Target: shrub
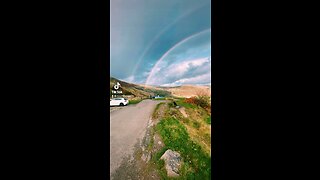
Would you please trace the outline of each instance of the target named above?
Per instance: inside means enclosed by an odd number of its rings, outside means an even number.
[[[203,107],[201,108],[206,108],[210,107],[210,97],[208,96],[203,95],[201,96],[197,96],[197,101],[196,101],[198,106]]]
[[[205,109],[210,108],[211,104],[210,106],[210,97],[206,95],[198,95],[198,96],[185,99],[185,103],[186,103],[194,104],[201,107]]]
[[[193,104],[197,104],[197,100],[196,97],[193,97],[185,99],[185,102],[188,103]]]

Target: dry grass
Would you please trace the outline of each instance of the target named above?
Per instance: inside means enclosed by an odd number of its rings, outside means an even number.
[[[188,114],[189,118],[189,122],[184,121],[183,123],[186,127],[188,132],[191,139],[196,142],[204,149],[206,153],[211,154],[211,125],[207,123],[205,118],[209,116],[208,115],[205,110],[201,109],[196,109],[186,108],[186,113]],[[195,127],[194,123],[200,124],[199,125]],[[199,127],[199,128],[196,127],[200,126]]]

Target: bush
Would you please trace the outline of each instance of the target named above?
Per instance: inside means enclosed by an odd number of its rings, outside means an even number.
[[[197,100],[196,97],[193,97],[185,99],[185,102],[188,103],[193,104],[197,104]]]
[[[208,96],[197,96],[197,105],[198,105],[203,108],[207,108],[210,107],[210,97]]]
[[[210,97],[205,95],[198,95],[198,96],[185,99],[186,104],[187,103],[194,104],[201,107],[205,109],[210,108],[211,104],[210,106]]]

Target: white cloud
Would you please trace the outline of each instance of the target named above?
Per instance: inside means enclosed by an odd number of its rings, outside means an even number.
[[[193,77],[189,78],[183,78],[178,80],[171,83],[163,84],[160,86],[178,86],[184,84],[211,84],[211,72],[208,72],[208,73]]]
[[[172,64],[168,67],[166,69],[166,76],[173,76],[178,77],[183,75],[191,69],[189,68],[195,68],[203,65],[204,63],[209,62],[208,58],[202,58],[198,59],[189,60],[179,63]]]
[[[177,83],[181,83],[185,84],[184,82],[186,78],[190,78],[190,76],[197,76],[202,75],[210,71],[211,62],[209,58],[207,57],[205,58],[199,58],[190,60],[186,60],[173,63],[169,64],[171,65],[166,65],[169,63],[160,63],[153,71],[153,73],[149,81],[150,84],[169,84],[173,82]]]

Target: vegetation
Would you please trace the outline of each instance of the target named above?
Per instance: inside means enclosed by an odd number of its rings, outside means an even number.
[[[136,87],[137,89],[145,91],[151,94],[152,95],[166,96],[167,97],[171,96],[171,92],[163,90],[155,89],[140,87]]]
[[[211,124],[211,116],[208,116],[206,119],[206,123],[209,124]]]
[[[151,156],[151,161],[147,162],[142,168],[141,176],[146,177],[145,179],[150,179],[147,174],[152,174],[153,172],[162,179],[172,179],[167,177],[167,173],[165,169],[165,163],[160,158],[166,150],[171,149],[180,153],[183,162],[179,171],[179,177],[174,179],[211,179],[211,114],[210,110],[211,105],[210,101],[210,97],[199,93],[196,97],[190,98],[177,98],[172,96],[168,89],[159,90],[159,88],[145,87],[125,82],[112,78],[110,80],[110,90],[116,82],[120,82],[123,93],[133,95],[133,99],[129,100],[129,104],[136,104],[147,98],[157,95],[163,96],[167,98],[160,98],[154,100],[162,100],[167,99],[168,101],[159,103],[156,107],[152,115],[155,125],[150,129],[149,134],[151,138],[146,143],[146,150]],[[137,153],[137,157],[141,158],[142,154],[142,150]],[[175,102],[178,106],[183,107],[180,109],[176,108]],[[140,159],[139,163],[141,166],[143,160]],[[159,140],[164,142],[162,143],[158,143]]]
[[[166,98],[156,98],[153,100],[166,100]]]
[[[184,102],[189,104],[193,104],[199,106],[203,108],[211,108],[210,97],[205,95],[200,95],[198,96],[197,96],[185,99]]]
[[[160,123],[158,123],[156,127],[156,131],[160,134],[166,146],[160,151],[157,154],[154,158],[154,161],[156,161],[159,169],[160,174],[164,179],[168,179],[165,172],[164,165],[163,161],[159,161],[161,156],[167,149],[171,149],[180,153],[182,157],[184,162],[180,170],[180,176],[178,179],[211,179],[211,157],[203,151],[201,146],[195,142],[190,139],[189,135],[185,126],[176,119],[171,117],[163,119]]]
[[[178,106],[184,107],[189,117],[184,117],[179,110],[175,108],[173,101],[169,102],[160,122],[155,127],[154,133],[160,134],[165,146],[153,155],[151,162],[155,164],[159,175],[164,179],[172,179],[167,177],[167,174],[164,165],[164,161],[159,159],[167,149],[179,152],[182,156],[183,162],[180,169],[178,178],[171,178],[174,179],[211,179],[211,154],[211,116],[204,108],[196,104],[190,103],[183,98],[175,99]],[[159,103],[153,113],[153,117],[158,116],[158,112],[164,103]]]
[[[196,105],[192,103],[189,103],[187,100],[186,102],[184,98],[180,98],[182,99],[178,99],[178,101],[176,101],[177,104],[182,107],[190,108],[195,109],[196,107]]]
[[[134,84],[125,82],[111,77],[110,80],[110,97],[111,95],[111,91],[116,82],[119,82],[121,85],[120,90],[122,91],[123,95],[132,95],[135,97],[145,98],[149,98],[151,96],[157,95],[169,97],[172,94],[168,91],[154,88],[146,88],[139,85]]]

